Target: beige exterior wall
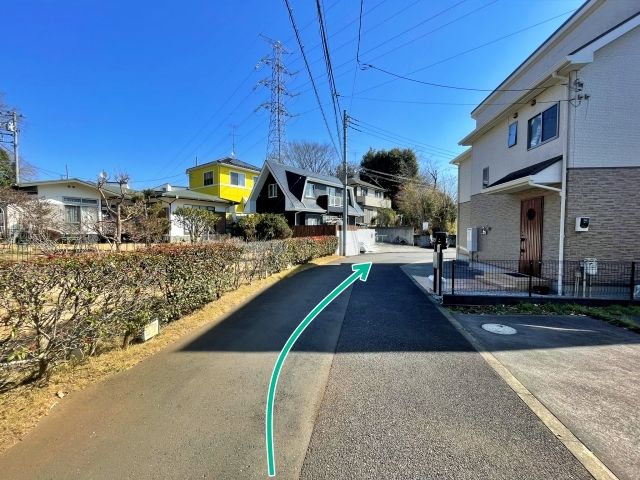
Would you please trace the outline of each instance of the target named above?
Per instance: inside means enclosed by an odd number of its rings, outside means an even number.
[[[528,120],[552,106],[554,101],[565,98],[565,86],[556,86],[548,89],[538,97],[535,105],[518,105],[518,119],[505,116],[499,123],[473,142],[472,157],[470,164],[470,184],[471,196],[482,192],[483,169],[489,166],[489,180],[490,184],[512,172],[563,154],[564,146],[566,139],[566,128],[567,102],[560,102],[559,123],[559,136],[533,149],[527,150],[527,140]],[[508,126],[516,120],[518,124],[517,144],[508,148]]]
[[[636,27],[595,53],[593,62],[584,66],[578,73],[578,78],[585,84],[581,93],[590,95],[589,100],[582,101],[576,108],[572,119],[575,123],[573,130],[569,167],[591,167],[640,166],[640,120],[638,116],[640,109],[640,96],[637,91],[640,86],[640,27]]]
[[[470,201],[471,197],[472,170],[471,165],[472,165],[471,158],[468,159],[459,163],[458,168],[458,201],[461,203]]]
[[[526,89],[539,82],[564,61],[568,54],[630,17],[638,11],[638,0],[592,0],[579,14],[580,18],[573,21],[560,35],[530,58],[516,77],[502,85],[501,89]],[[490,97],[490,105],[483,106],[474,111],[472,115],[476,120],[476,126],[478,129],[503,111],[505,107],[497,104],[506,104],[514,102],[523,92],[508,92],[500,91]]]
[[[615,261],[625,261],[640,260],[640,167],[628,168],[568,169],[567,208],[565,243],[565,259],[570,260],[579,260],[585,257],[594,257],[600,260]],[[577,216],[590,216],[590,226],[588,232],[575,232],[575,220]]]
[[[467,245],[467,228],[471,227],[471,201],[459,203],[458,208],[458,213],[457,226],[458,226],[456,242],[456,246],[466,253]]]

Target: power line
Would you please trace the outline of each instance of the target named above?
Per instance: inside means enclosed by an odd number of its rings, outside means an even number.
[[[296,39],[302,55],[313,89],[324,123],[334,148],[339,158],[341,153],[337,147],[327,120],[312,72],[300,37],[300,34],[296,25],[292,9],[288,0],[284,0],[287,8],[290,21],[295,34]]]
[[[353,119],[358,123],[373,129],[379,130],[381,131],[415,143],[423,145],[428,148],[442,151],[442,152],[454,155],[458,155],[458,153],[454,151],[433,145],[428,144],[424,142],[405,136],[396,133],[387,129],[377,126],[362,120]]]
[[[364,64],[365,67],[371,68],[397,78],[417,83],[435,87],[458,90],[482,92],[526,92],[543,89],[545,87],[538,87],[523,89],[484,89],[467,87],[463,87],[429,82],[404,76],[370,64]],[[560,84],[563,85],[567,84]]]
[[[459,57],[480,49],[498,42],[511,37],[559,18],[575,12],[575,9],[574,9],[549,18],[505,35],[501,36],[490,41],[463,51],[412,71],[407,73],[406,75],[412,75]],[[386,85],[395,81],[395,79],[392,79],[385,82],[367,88],[355,93],[358,94],[363,93]]]
[[[341,144],[340,139],[340,121],[339,112],[342,110],[339,101],[337,89],[334,76],[327,36],[322,4],[321,0],[316,0],[317,14],[322,45],[330,92],[332,99],[332,106],[333,110],[337,136],[339,140],[338,143]]]

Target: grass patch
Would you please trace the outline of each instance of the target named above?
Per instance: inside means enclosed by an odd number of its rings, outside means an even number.
[[[623,327],[640,334],[640,306],[632,305],[613,305],[602,307],[592,307],[575,304],[565,304],[549,303],[539,304],[523,302],[515,305],[493,305],[471,306],[458,306],[448,307],[455,312],[469,314],[492,315],[526,314],[535,315],[580,315],[602,320],[617,326]]]
[[[240,287],[223,295],[220,299],[187,316],[163,326],[158,336],[145,343],[133,344],[125,350],[112,346],[104,345],[106,352],[94,357],[89,357],[78,365],[62,364],[54,368],[47,385],[40,387],[33,385],[26,385],[18,387],[0,395],[0,453],[19,441],[30,430],[35,427],[41,418],[50,414],[59,403],[64,401],[67,395],[107,379],[115,374],[129,369],[145,359],[160,351],[165,349],[186,335],[206,326],[211,326],[221,322],[231,313],[255,296],[280,280],[318,265],[327,264],[342,257],[331,256],[321,258]]]

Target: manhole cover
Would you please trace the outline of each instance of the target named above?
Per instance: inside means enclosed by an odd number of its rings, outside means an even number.
[[[485,330],[492,333],[504,335],[512,335],[517,333],[517,330],[509,326],[504,325],[500,324],[483,324],[482,327]]]

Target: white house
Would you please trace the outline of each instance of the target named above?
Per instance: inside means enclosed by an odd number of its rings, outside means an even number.
[[[630,261],[640,259],[640,116],[640,3],[632,1],[588,0],[470,113],[477,126],[459,143],[470,148],[451,162],[458,166],[458,253],[482,260],[519,260],[521,270],[543,261],[582,260],[587,257],[613,261]]]
[[[234,203],[215,196],[202,193],[191,190],[185,187],[178,187],[167,184],[154,188],[153,201],[161,202],[166,208],[168,218],[170,221],[169,241],[174,242],[185,241],[189,241],[189,235],[180,224],[176,221],[175,212],[179,207],[185,207],[202,208],[217,213],[220,217],[220,221],[214,233],[224,233],[226,226],[226,215]]]
[[[385,195],[386,190],[383,188],[364,181],[358,177],[349,178],[347,184],[353,188],[356,197],[356,201],[363,211],[364,214],[363,223],[367,225],[373,224],[377,215],[379,209],[384,208],[391,209],[391,200]]]

